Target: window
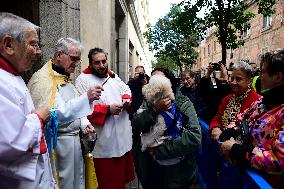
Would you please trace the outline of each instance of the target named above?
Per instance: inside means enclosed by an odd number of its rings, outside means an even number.
[[[269,28],[272,24],[272,17],[270,16],[266,16],[264,17],[263,18],[263,28]]]
[[[245,28],[243,33],[243,37],[246,38],[248,37],[251,31],[250,28]]]
[[[231,54],[231,49],[226,49],[226,58],[229,59]]]
[[[132,55],[134,48],[134,47],[133,43],[129,40],[129,53],[131,53]]]
[[[227,50],[228,55],[227,53],[227,58],[232,59],[233,59],[233,54],[234,56],[233,49],[231,47],[228,52]]]
[[[211,53],[211,48],[209,43],[208,45],[208,55],[212,54]]]
[[[140,59],[139,54],[136,50],[136,62],[139,66],[140,60],[139,62]]]

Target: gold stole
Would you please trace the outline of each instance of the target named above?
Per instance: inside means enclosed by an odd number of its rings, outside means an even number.
[[[57,86],[62,85],[68,84],[67,83],[70,77],[59,75],[55,75],[53,70],[52,67],[52,62],[51,58],[48,62],[48,72],[51,77],[52,81],[51,93],[50,100],[50,108],[54,108],[55,98],[56,93],[57,89]],[[58,189],[59,187],[59,174],[56,169],[57,159],[58,159],[57,154],[55,150],[51,149],[52,153],[53,154],[51,154],[53,158],[52,163],[52,171],[55,179],[58,185]]]
[[[86,154],[84,158],[85,166],[85,185],[86,189],[97,189],[98,187],[98,183],[96,175],[95,170],[93,159],[93,155],[92,157],[91,154]],[[64,85],[68,83],[69,79],[69,77],[61,75],[55,75],[53,70],[52,67],[52,61],[51,58],[48,62],[48,70],[50,77],[51,75],[52,83],[51,93],[50,102],[50,107],[52,108],[54,107],[56,91],[57,91],[57,86]],[[53,169],[53,173],[59,188],[59,175],[56,169],[55,165],[53,165],[52,171]],[[52,150],[52,155],[54,160],[53,163],[57,163],[57,155],[55,150]]]

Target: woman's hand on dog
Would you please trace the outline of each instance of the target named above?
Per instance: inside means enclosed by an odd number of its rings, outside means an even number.
[[[154,157],[155,153],[155,148],[153,147],[147,147],[147,151],[151,157]]]
[[[154,104],[154,107],[157,112],[161,112],[169,110],[171,107],[171,99],[168,97],[161,99]]]
[[[230,140],[229,140],[222,142],[221,141],[220,149],[221,153],[226,157],[230,157],[230,152],[232,148],[233,145],[237,143],[236,142],[234,138],[232,137],[231,136]]]

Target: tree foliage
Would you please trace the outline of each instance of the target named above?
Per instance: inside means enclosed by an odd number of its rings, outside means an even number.
[[[190,14],[184,14],[184,11],[181,5],[175,4],[171,6],[170,12],[162,18],[160,18],[154,26],[148,26],[148,31],[144,35],[146,36],[147,40],[151,47],[151,49],[155,51],[155,56],[157,59],[157,65],[168,67],[168,63],[175,64],[171,67],[177,67],[181,70],[183,66],[188,66],[194,63],[198,55],[195,49],[198,45],[198,41],[200,38],[200,32],[198,32],[199,20],[196,15],[196,12],[190,12]]]
[[[243,45],[244,41],[242,33],[250,27],[250,21],[255,15],[247,10],[250,6],[256,3],[259,6],[258,13],[268,16],[274,13],[273,4],[274,6],[277,0],[195,0],[193,4],[191,0],[185,0],[178,4],[173,5],[169,13],[162,18],[153,26],[148,26],[148,30],[145,34],[147,41],[155,52],[155,56],[157,57],[157,62],[161,64],[166,62],[163,60],[171,60],[172,63],[178,66],[180,70],[183,66],[187,67],[195,63],[198,53],[195,51],[201,38],[206,36],[207,29],[215,26],[217,29],[215,34],[222,49],[222,62],[226,62],[227,49],[235,49]],[[196,15],[203,9],[207,9],[206,13],[203,18],[200,18]]]
[[[158,56],[155,63],[153,63],[153,68],[165,68],[172,71],[175,71],[179,69],[177,65],[173,59],[170,58],[172,57],[166,56],[160,55],[162,56]]]
[[[248,11],[249,6],[255,3],[257,3],[259,7],[258,12],[264,16],[268,16],[274,13],[273,5],[276,3],[276,0],[198,0],[194,3],[190,0],[185,0],[181,3],[184,8],[184,12],[187,14],[191,14],[191,10],[192,11],[200,10],[205,8],[207,11],[204,18],[200,21],[205,28],[212,28],[212,26],[216,26],[217,30],[215,33],[222,48],[222,61],[226,63],[226,49],[235,49],[244,44],[243,36],[241,34],[247,29],[251,27],[249,22],[255,15]]]

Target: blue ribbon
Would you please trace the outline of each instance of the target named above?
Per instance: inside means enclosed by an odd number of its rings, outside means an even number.
[[[175,103],[172,100],[171,105],[171,109],[167,111],[159,113],[163,116],[166,124],[166,128],[168,128],[174,124],[175,124],[170,130],[169,128],[168,135],[173,139],[174,139],[180,136],[180,131],[182,126],[182,122],[183,120],[182,116],[178,111]],[[176,119],[176,123],[173,123],[175,119]]]
[[[50,119],[47,125],[45,130],[45,134],[47,146],[49,153],[51,153],[52,147],[54,150],[57,146],[58,128],[58,122],[57,115],[56,111],[52,108],[51,110],[50,108]]]

